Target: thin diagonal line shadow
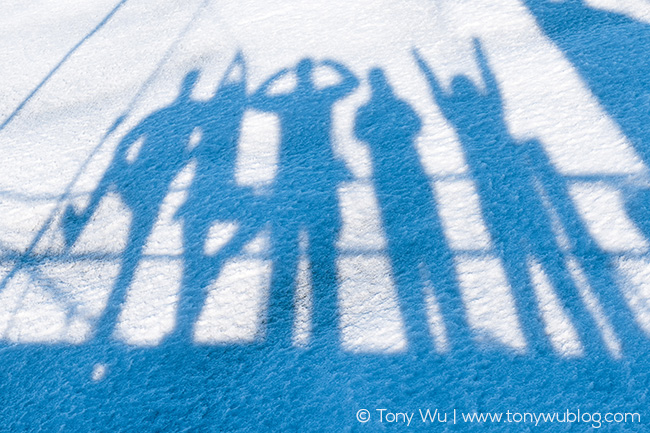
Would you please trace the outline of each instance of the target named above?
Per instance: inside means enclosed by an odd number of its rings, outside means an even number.
[[[5,120],[0,125],[0,130],[2,130],[16,117],[33,97],[49,80],[63,65],[81,46],[104,26],[127,1],[128,0],[121,0],[103,19],[100,23],[75,45],[58,63],[41,81],[23,100]]]

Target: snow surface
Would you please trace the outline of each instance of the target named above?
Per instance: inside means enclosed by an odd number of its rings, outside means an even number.
[[[0,15],[0,281],[0,421],[6,431],[60,432],[121,431],[383,431],[391,426],[377,421],[375,409],[549,412],[581,409],[586,412],[638,412],[646,423],[650,321],[650,56],[650,6],[645,0],[431,0],[291,2],[285,0],[93,1],[3,2]],[[565,424],[487,424],[405,426],[446,431],[584,431],[590,426]],[[603,426],[606,431],[642,431],[644,427],[629,423]],[[374,419],[364,425],[354,415],[365,407]]]

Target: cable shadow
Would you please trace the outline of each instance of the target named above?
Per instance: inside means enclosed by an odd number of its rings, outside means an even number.
[[[34,96],[49,80],[62,66],[81,46],[110,21],[110,20],[121,7],[125,4],[127,0],[121,0],[100,22],[69,51],[66,54],[55,66],[41,81],[20,103],[0,125],[0,131],[6,127],[22,110],[26,105]]]
[[[445,116],[455,128],[464,149],[467,162],[479,193],[483,219],[492,237],[495,248],[504,266],[506,277],[513,292],[516,307],[529,346],[536,354],[551,354],[553,350],[547,337],[541,312],[536,298],[532,277],[529,268],[529,260],[534,260],[541,265],[570,317],[587,352],[595,356],[604,353],[605,347],[594,319],[581,301],[579,291],[572,279],[564,261],[564,254],[557,243],[549,215],[536,191],[534,173],[523,158],[522,147],[509,134],[504,119],[502,98],[496,80],[489,67],[479,41],[475,39],[475,49],[478,63],[486,88],[483,93],[468,77],[460,75],[453,78],[450,92],[444,91],[440,82],[418,52],[414,51],[415,58],[430,86],[434,98]]]
[[[109,138],[121,125],[137,103],[160,74],[164,65],[170,58],[176,48],[195,22],[210,0],[204,0],[194,13],[189,21],[166,51],[151,73],[143,83],[130,101],[123,114],[119,116],[107,130],[100,140],[85,159],[58,199],[55,207],[35,234],[30,243],[8,273],[4,275],[0,281],[0,292],[4,291],[12,278],[29,263],[38,259],[34,254],[35,249],[55,221],[64,202],[73,196],[72,191],[74,186],[93,158],[106,143]],[[113,14],[127,0],[123,0],[112,12]],[[108,22],[110,15],[104,19]]]
[[[446,242],[432,189],[422,167],[415,145],[415,140],[421,128],[421,121],[414,110],[405,102],[395,95],[383,71],[377,67],[370,71],[368,78],[372,92],[370,101],[359,109],[356,116],[355,131],[356,136],[370,145],[374,166],[375,189],[380,205],[394,275],[398,288],[401,309],[412,346],[417,350],[432,349],[433,336],[429,335],[429,324],[425,295],[426,279],[433,286],[442,309],[451,344],[459,348],[471,347],[470,333],[457,279],[454,270],[453,255]]]
[[[278,170],[275,180],[269,212],[272,228],[272,255],[274,263],[268,312],[267,343],[285,346],[291,345],[292,315],[294,290],[301,247],[300,238],[306,234],[306,254],[310,263],[313,285],[313,340],[315,344],[336,345],[339,340],[337,311],[336,242],[340,230],[341,220],[337,197],[337,186],[349,177],[346,167],[334,154],[331,144],[332,119],[331,112],[333,104],[353,91],[359,85],[356,77],[340,63],[328,60],[317,63],[310,59],[302,59],[294,69],[297,80],[296,88],[287,93],[275,94],[271,91],[274,84],[289,73],[288,69],[281,70],[264,82],[250,98],[251,107],[263,111],[274,112],[279,116],[281,131]],[[317,66],[330,68],[340,76],[339,83],[318,89],[312,74]]]

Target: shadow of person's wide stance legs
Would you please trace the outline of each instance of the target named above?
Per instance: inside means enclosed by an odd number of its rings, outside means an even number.
[[[195,126],[196,105],[191,99],[191,93],[199,76],[198,71],[191,71],[184,78],[179,95],[172,104],[149,115],[124,137],[119,144],[112,162],[91,197],[88,206],[78,215],[70,205],[65,211],[62,223],[67,248],[73,246],[107,193],[113,191],[117,192],[131,212],[131,219],[126,246],[121,256],[120,270],[102,315],[95,326],[95,341],[104,342],[110,337],[124,303],[127,291],[133,280],[136,269],[142,257],[144,247],[156,221],[163,202],[174,179],[186,165],[189,159],[188,143]],[[134,146],[140,146],[134,152]]]

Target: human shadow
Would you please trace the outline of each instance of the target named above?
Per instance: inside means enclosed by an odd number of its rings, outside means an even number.
[[[427,280],[434,288],[446,320],[450,343],[457,348],[467,348],[470,343],[470,335],[457,279],[454,272],[452,252],[446,242],[430,183],[423,169],[415,145],[415,140],[421,129],[421,121],[417,114],[407,103],[396,96],[382,69],[374,68],[368,74],[372,94],[370,100],[357,111],[355,126],[355,136],[369,144],[373,159],[375,187],[380,206],[395,278],[398,288],[401,308],[414,350],[429,349],[433,338],[429,336],[425,294]]]
[[[513,290],[515,303],[530,349],[539,354],[552,353],[535,293],[530,266],[535,262],[543,269],[570,317],[587,351],[597,356],[604,352],[605,347],[596,323],[583,302],[566,266],[563,252],[558,245],[549,214],[538,194],[534,174],[525,161],[522,147],[509,134],[504,119],[502,98],[495,78],[490,70],[479,41],[475,39],[475,52],[486,89],[483,93],[468,77],[460,75],[452,79],[450,92],[445,92],[436,76],[416,50],[414,54],[417,62],[428,82],[435,100],[445,116],[455,128],[463,146],[471,174],[478,188],[483,218],[492,236],[496,250],[502,261],[508,281]]]
[[[226,260],[236,254],[259,233],[265,223],[264,200],[250,188],[237,185],[235,175],[237,153],[243,115],[248,103],[248,96],[246,92],[246,67],[243,55],[238,53],[227,69],[213,97],[205,103],[198,104],[194,124],[201,132],[201,137],[191,153],[192,159],[196,164],[194,176],[188,191],[188,197],[175,216],[182,221],[183,233],[183,274],[178,306],[176,330],[167,340],[188,343],[193,340],[193,329],[206,299],[207,287],[219,274]],[[217,221],[238,223],[238,227],[232,238],[215,253],[206,251],[210,228]]]
[[[104,310],[95,328],[95,339],[105,342],[110,336],[124,302],[127,291],[133,280],[135,272],[143,254],[143,249],[157,219],[160,209],[174,179],[187,164],[190,157],[189,140],[196,125],[197,103],[191,99],[191,93],[199,77],[199,71],[193,70],[184,77],[179,94],[171,104],[149,115],[128,133],[119,143],[112,161],[98,185],[92,193],[87,207],[78,213],[71,204],[66,207],[61,224],[67,249],[73,246],[106,195],[113,191],[117,192],[131,212],[131,219],[126,246],[121,256],[120,270]]]
[[[291,344],[292,314],[295,282],[302,248],[310,263],[313,286],[312,324],[313,343],[335,345],[339,340],[337,333],[337,311],[336,242],[341,224],[337,195],[337,186],[348,177],[346,167],[334,154],[331,141],[332,120],[331,113],[333,104],[353,91],[358,85],[358,79],[342,64],[329,60],[316,63],[310,59],[302,59],[295,68],[297,83],[294,89],[288,93],[274,94],[271,88],[291,71],[283,69],[266,80],[250,98],[251,107],[259,110],[277,113],[280,123],[280,144],[278,166],[269,213],[272,227],[272,254],[274,261],[268,312],[267,343],[285,346]],[[321,88],[316,85],[313,74],[316,66],[330,68],[339,75],[340,81],[336,84]]]
[[[650,45],[650,24],[637,21],[622,14],[589,7],[584,0],[569,0],[561,2],[545,0],[524,0],[527,6],[544,32],[562,51],[576,68],[586,84],[620,128],[644,162],[650,165],[650,100],[648,96],[650,89],[650,57],[647,53],[647,49]]]

